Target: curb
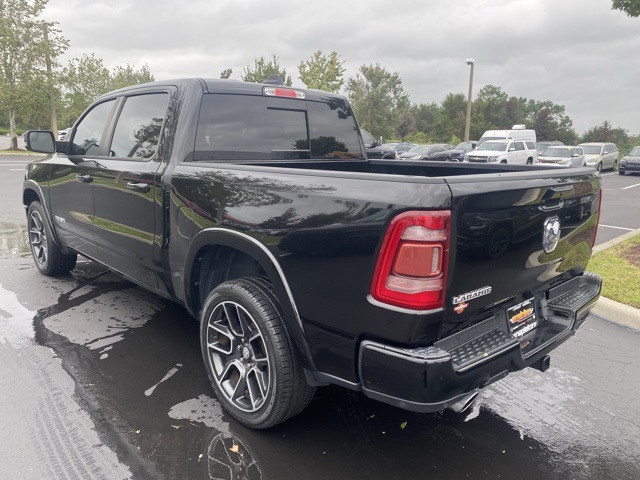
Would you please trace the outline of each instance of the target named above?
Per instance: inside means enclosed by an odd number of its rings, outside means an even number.
[[[615,323],[638,330],[640,330],[640,309],[625,305],[605,297],[601,296],[591,312],[598,316]],[[610,248],[631,238],[640,234],[640,229],[637,229],[594,247],[592,253],[594,255]]]

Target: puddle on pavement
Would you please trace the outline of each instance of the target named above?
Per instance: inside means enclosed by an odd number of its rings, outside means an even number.
[[[25,220],[25,224],[19,224],[4,222],[0,222],[0,255],[5,256],[21,256],[30,253],[30,248],[28,243],[28,239]]]

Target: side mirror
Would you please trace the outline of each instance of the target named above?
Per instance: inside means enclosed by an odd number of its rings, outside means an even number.
[[[53,132],[49,131],[28,131],[25,135],[26,146],[27,150],[39,153],[51,154],[56,151],[56,144]]]

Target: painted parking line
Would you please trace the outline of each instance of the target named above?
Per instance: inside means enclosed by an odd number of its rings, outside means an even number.
[[[635,229],[623,227],[611,226],[607,225],[599,224],[599,227],[602,227],[615,229],[629,231],[634,231]]]
[[[624,190],[640,186],[640,183],[633,185],[622,188],[622,190]]]

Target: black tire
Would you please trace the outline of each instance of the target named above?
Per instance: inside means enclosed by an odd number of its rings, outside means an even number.
[[[55,242],[48,224],[45,219],[46,218],[44,210],[41,204],[37,201],[33,201],[30,205],[28,211],[28,236],[32,254],[35,264],[39,271],[44,274],[50,276],[54,276],[69,273],[75,266],[77,259],[77,254],[64,254]]]
[[[201,347],[206,370],[217,397],[225,409],[242,424],[252,428],[268,428],[282,422],[295,415],[305,408],[313,397],[316,389],[307,384],[303,369],[299,362],[284,324],[280,307],[272,287],[265,279],[258,277],[247,277],[226,282],[219,285],[209,294],[203,307],[200,319]]]
[[[533,160],[532,158],[528,158],[526,162],[527,165],[531,165],[533,164]]]
[[[511,243],[511,234],[507,228],[499,226],[494,229],[490,235],[485,251],[485,256],[491,259],[497,258],[503,255],[509,247]]]
[[[618,164],[617,159],[616,162],[615,160],[612,168],[612,171],[616,171],[618,168]]]
[[[625,175],[626,172],[622,170],[620,170],[618,171],[619,175]]]
[[[603,166],[601,162],[599,162],[596,167],[596,169],[598,172],[602,172]]]

